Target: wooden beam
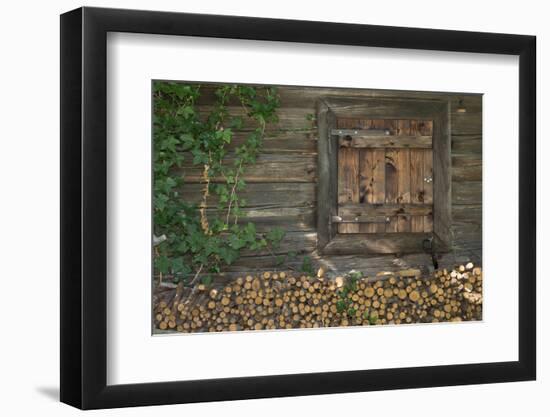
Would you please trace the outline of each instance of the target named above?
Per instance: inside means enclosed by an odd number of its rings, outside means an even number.
[[[424,217],[424,231],[432,231],[442,241],[442,245],[450,248],[452,245],[452,211],[451,207],[452,201],[451,142],[450,109],[450,103],[446,103],[441,109],[434,121],[434,143],[433,156],[425,155],[424,176],[429,177],[431,168],[433,171],[433,183],[425,183],[425,203],[430,202],[430,195],[428,186],[433,184],[432,195],[433,203],[435,209],[433,219],[428,216]],[[429,225],[432,219],[433,228]]]
[[[417,204],[359,204],[347,203],[339,206],[339,215],[343,218],[349,220],[356,217],[367,217],[371,216],[375,217],[382,216],[398,216],[427,215],[431,214],[433,209],[431,205]]]
[[[349,203],[359,203],[359,152],[352,149],[341,149],[338,153],[338,205]],[[338,233],[355,233],[359,232],[359,226],[355,224],[338,224]]]
[[[317,170],[316,155],[284,154],[262,154],[257,157],[256,163],[247,165],[246,164],[244,173],[241,177],[246,183],[287,182],[316,182],[316,178]],[[203,165],[192,165],[192,156],[188,153],[182,154],[185,159],[181,167],[176,169],[175,173],[183,176],[185,183],[203,183]],[[228,155],[224,161],[224,164],[234,166],[234,159],[232,155]],[[224,178],[215,176],[211,178],[211,183],[225,182]]]
[[[441,105],[441,101],[435,100],[413,99],[406,100],[402,99],[384,98],[338,98],[328,97],[324,99],[336,117],[375,119],[402,119],[431,120],[434,113],[437,113]]]
[[[323,253],[329,255],[343,255],[356,254],[356,255],[377,253],[381,254],[400,253],[420,253],[424,251],[424,246],[423,241],[432,237],[431,233],[378,233],[374,234],[347,234],[343,235],[339,234],[332,239],[324,248]]]
[[[432,136],[407,136],[385,135],[380,135],[374,136],[373,135],[357,135],[341,135],[339,138],[339,146],[343,148],[432,148]]]
[[[338,150],[336,141],[331,138],[330,130],[335,126],[336,120],[330,109],[323,100],[318,100],[317,117],[319,133],[317,161],[317,173],[318,177],[317,192],[317,247],[321,252],[324,247],[333,237],[336,233],[337,225],[331,224],[330,217],[337,214],[337,164]]]
[[[333,136],[346,137],[344,136],[365,137],[370,137],[387,136],[391,135],[391,130],[382,128],[358,129],[341,128],[331,129],[331,133]],[[358,119],[350,119],[353,121]],[[345,119],[338,119],[341,120],[347,120]]]

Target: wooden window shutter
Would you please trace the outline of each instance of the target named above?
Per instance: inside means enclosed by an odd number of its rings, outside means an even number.
[[[408,97],[382,98],[348,98],[326,97],[318,101],[317,118],[319,131],[318,152],[317,225],[317,248],[322,255],[348,255],[378,253],[392,254],[424,252],[426,240],[441,253],[449,249],[452,241],[451,182],[451,147],[449,102],[446,98],[427,100]]]
[[[428,233],[433,231],[433,153],[432,146],[433,120],[414,120],[338,118],[332,134],[338,138],[338,214],[333,220],[338,223],[338,234],[369,233]]]

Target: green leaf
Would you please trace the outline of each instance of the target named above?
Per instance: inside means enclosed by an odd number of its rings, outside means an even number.
[[[266,237],[267,239],[274,248],[278,248],[281,242],[285,235],[285,231],[281,228],[279,227],[275,227],[267,232]]]
[[[196,104],[201,94],[201,86],[196,84],[156,81],[152,84],[153,94],[153,117],[154,227],[156,234],[166,234],[167,240],[157,248],[160,253],[155,259],[155,269],[167,273],[174,271],[177,276],[188,274],[203,265],[203,270],[212,273],[220,272],[221,265],[231,264],[237,259],[242,248],[259,250],[267,245],[276,247],[284,235],[278,230],[271,231],[262,236],[258,235],[254,224],[250,223],[243,226],[238,221],[244,214],[242,209],[246,204],[245,200],[239,198],[239,193],[246,189],[245,174],[248,165],[255,163],[262,144],[266,122],[278,120],[276,114],[279,104],[276,88],[232,85],[220,85],[215,90],[216,103],[205,117],[198,112]],[[207,208],[219,208],[218,215],[211,209],[208,213],[208,233],[204,232],[198,202],[190,203],[180,191],[186,175],[176,168],[181,167],[185,151],[191,154],[190,162],[201,170],[201,165],[210,165],[209,176],[227,179],[225,183],[208,185],[208,192],[217,196],[217,202],[207,199]],[[242,129],[245,124],[253,126],[245,141],[237,146],[231,163],[227,159],[228,152],[224,147],[234,139],[234,129]],[[245,116],[230,116],[227,103],[236,101],[245,108]],[[232,205],[229,214],[231,221],[226,224],[227,206],[230,201]]]
[[[246,240],[240,238],[236,235],[230,235],[229,240],[230,247],[236,250],[238,250],[246,246]]]
[[[169,272],[170,266],[171,265],[170,260],[165,255],[155,258],[155,265],[156,267],[161,273],[166,274]]]
[[[211,275],[206,275],[202,277],[201,278],[201,282],[203,285],[208,286],[212,284],[213,279]]]
[[[343,300],[338,300],[336,304],[337,312],[340,313],[344,312],[347,306],[347,303]]]
[[[240,129],[242,128],[244,124],[243,119],[242,117],[233,117],[230,122],[230,127],[234,128],[235,129]]]

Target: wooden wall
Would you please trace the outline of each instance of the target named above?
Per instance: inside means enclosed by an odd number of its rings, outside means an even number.
[[[276,255],[284,255],[290,252],[296,253],[297,257],[287,257],[281,268],[300,266],[304,256],[309,256],[316,265],[322,265],[330,272],[337,274],[353,269],[359,269],[370,275],[382,270],[393,270],[432,264],[431,257],[425,254],[372,256],[337,256],[319,257],[316,252],[316,214],[317,128],[315,118],[317,100],[321,97],[331,96],[346,97],[376,97],[431,98],[435,96],[449,98],[451,103],[452,167],[452,182],[453,250],[441,258],[440,267],[469,260],[481,263],[482,139],[481,95],[452,95],[428,93],[411,93],[370,90],[287,87],[279,87],[281,106],[278,112],[279,122],[268,127],[262,152],[256,165],[247,167],[245,178],[248,187],[240,195],[247,200],[247,221],[253,221],[261,232],[276,226],[283,228],[287,233]],[[275,267],[281,261],[267,252],[256,254],[246,253],[233,265],[227,269],[228,273]],[[198,201],[200,197],[200,171],[188,164],[182,167],[186,184],[181,192],[184,199]],[[213,101],[212,87],[203,86],[200,107],[201,111],[207,112]],[[237,143],[243,139],[249,126],[236,133]],[[236,105],[230,108],[230,114],[243,114],[242,109]],[[460,98],[467,112],[457,112]]]

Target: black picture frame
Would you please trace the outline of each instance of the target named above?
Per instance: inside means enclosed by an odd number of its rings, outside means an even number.
[[[532,380],[536,375],[536,38],[532,36],[288,20],[95,8],[84,7],[61,15],[61,350],[61,401],[79,408],[88,409],[275,397]],[[265,376],[107,386],[107,320],[106,249],[107,229],[106,50],[107,32],[121,32],[276,41],[516,55],[519,59],[519,361],[507,362]]]

